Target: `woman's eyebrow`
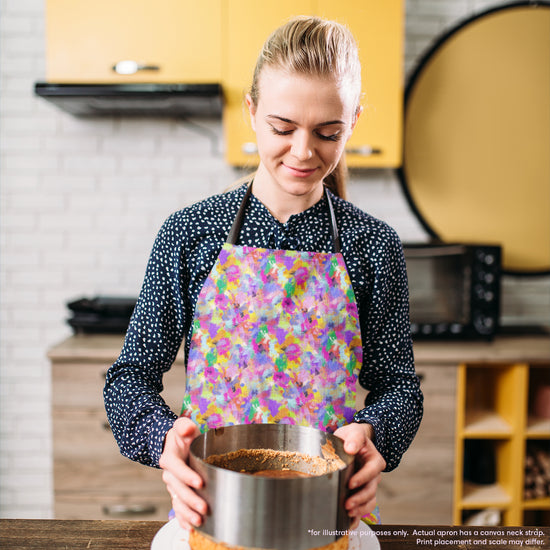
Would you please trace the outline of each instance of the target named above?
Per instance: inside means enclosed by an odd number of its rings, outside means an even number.
[[[275,119],[285,123],[293,124],[297,124],[293,120],[289,119],[276,115],[275,115],[271,114],[273,115],[268,115],[267,114],[266,119]]]
[[[344,121],[338,120],[334,120],[325,122],[319,124],[318,127],[334,125],[344,125],[345,123]]]
[[[285,123],[293,124],[297,124],[296,122],[292,120],[278,115],[272,115],[267,115],[266,118],[269,119],[275,119]],[[329,121],[323,122],[317,125],[317,127],[320,127],[334,125],[342,125],[346,124],[343,121],[339,120],[331,120],[333,121]]]

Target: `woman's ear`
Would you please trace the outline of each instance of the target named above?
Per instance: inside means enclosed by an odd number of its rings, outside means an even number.
[[[251,125],[253,130],[256,131],[256,121],[255,123],[256,108],[250,94],[248,92],[245,97],[245,100],[250,116]]]
[[[360,105],[358,105],[353,118],[351,126],[351,130],[352,132],[355,127],[357,122],[360,115],[363,111],[363,107]]]
[[[357,123],[359,117],[363,110],[363,107],[359,105],[356,110],[352,118],[351,123],[351,124],[347,133],[346,143],[350,139],[353,133],[353,131]]]

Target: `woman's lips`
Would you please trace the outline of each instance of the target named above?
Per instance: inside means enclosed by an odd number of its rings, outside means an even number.
[[[290,166],[283,163],[283,165],[290,174],[296,177],[303,178],[309,177],[311,175],[316,171],[316,168],[302,168]]]

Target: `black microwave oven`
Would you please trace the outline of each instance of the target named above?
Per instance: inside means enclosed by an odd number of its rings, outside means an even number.
[[[415,244],[409,243],[403,245],[409,285],[411,329],[413,339],[441,338],[492,339],[499,329],[501,276],[501,247],[493,245],[471,244]]]

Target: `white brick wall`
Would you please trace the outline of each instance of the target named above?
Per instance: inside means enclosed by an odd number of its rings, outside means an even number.
[[[70,334],[65,303],[75,297],[98,294],[137,295],[147,259],[157,229],[171,211],[223,189],[240,175],[224,164],[219,152],[223,147],[219,121],[201,121],[216,137],[217,145],[185,124],[166,120],[78,120],[33,96],[33,82],[44,78],[44,17],[42,0],[1,0],[0,35],[0,250],[1,254],[0,427],[0,517],[50,517],[53,512],[52,502],[50,396],[50,368],[45,356],[48,348]],[[350,198],[365,210],[390,222],[405,240],[425,239],[423,230],[411,214],[392,171],[376,170],[355,176],[350,186]],[[406,71],[410,71],[419,56],[436,36],[459,20],[490,5],[480,0],[407,0]],[[548,306],[548,279],[508,281],[504,304],[508,317],[516,322],[545,319]]]

